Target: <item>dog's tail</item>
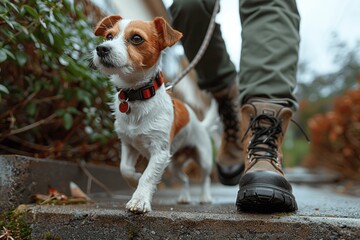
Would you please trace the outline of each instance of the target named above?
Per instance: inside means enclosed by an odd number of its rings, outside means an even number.
[[[219,131],[219,126],[221,126],[220,122],[220,118],[218,112],[218,105],[215,99],[213,98],[212,97],[210,106],[205,114],[205,116],[201,123],[208,131],[211,134]]]

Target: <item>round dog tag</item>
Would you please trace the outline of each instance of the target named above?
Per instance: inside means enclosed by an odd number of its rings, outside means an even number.
[[[121,89],[118,95],[118,99],[121,101],[123,101],[127,99],[126,93],[123,91]]]
[[[120,112],[125,113],[127,113],[129,110],[129,106],[128,102],[121,102],[119,106],[119,108]]]

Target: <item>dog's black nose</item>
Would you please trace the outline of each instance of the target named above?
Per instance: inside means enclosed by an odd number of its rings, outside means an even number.
[[[97,54],[99,57],[103,57],[107,56],[110,52],[110,48],[105,46],[99,46],[97,47],[96,48]]]

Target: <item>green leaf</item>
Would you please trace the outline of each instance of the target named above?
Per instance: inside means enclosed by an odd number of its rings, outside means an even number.
[[[26,112],[31,116],[34,116],[36,112],[36,104],[34,102],[30,102],[26,108]]]
[[[74,89],[70,88],[66,88],[68,89],[64,89],[63,92],[64,99],[68,101],[72,99],[74,98],[72,97],[74,97],[76,93]]]
[[[10,39],[11,39],[15,36],[14,35],[13,31],[7,28],[0,28],[0,34],[4,36],[1,37],[6,37]]]
[[[5,19],[5,22],[13,29],[15,29],[13,23],[10,21]]]
[[[9,5],[17,12],[19,12],[19,10],[17,6],[9,1],[5,1],[6,6],[7,5]]]
[[[9,91],[8,90],[4,85],[0,84],[0,92],[2,92],[8,94],[9,94]]]
[[[74,114],[78,114],[79,112],[76,108],[72,107],[69,107],[65,110],[69,113]]]
[[[19,51],[15,53],[16,59],[19,65],[22,66],[27,62],[28,56],[23,52],[21,52]]]
[[[66,8],[72,12],[73,12],[75,11],[74,0],[66,0],[63,2]]]
[[[3,50],[5,49],[0,49],[0,63],[5,61],[7,59],[7,55],[5,51]]]
[[[33,33],[30,33],[30,37],[32,41],[36,44],[36,47],[41,48],[41,41],[38,39],[36,37]]]
[[[37,13],[36,9],[33,8],[28,5],[24,5],[23,7],[25,10],[27,12],[32,16],[35,18],[38,18],[39,16],[38,11]]]
[[[69,64],[68,60],[65,55],[64,57],[62,56],[60,57],[59,58],[60,65],[61,64],[64,66],[70,65]]]
[[[72,127],[73,123],[73,118],[71,114],[69,113],[65,113],[63,117],[64,122],[64,126],[66,130],[68,130]]]
[[[18,27],[21,28],[21,29],[27,36],[29,33],[29,32],[27,28],[21,25]]]
[[[76,95],[77,93],[77,98],[81,101],[83,101],[86,105],[87,106],[91,106],[91,96],[88,92],[81,89],[77,89]]]
[[[54,40],[53,36],[49,31],[47,35],[49,40],[49,41],[51,45],[54,45]]]
[[[7,49],[3,48],[5,49],[2,49],[8,56],[14,60],[16,59],[15,55]]]
[[[39,81],[35,81],[33,88],[34,91],[40,91],[42,89],[43,85],[41,80],[37,80]]]
[[[49,20],[51,22],[55,22],[55,18],[54,15],[53,10],[50,11]]]
[[[39,19],[40,22],[44,29],[45,28],[46,30],[47,26],[46,23],[41,19]]]
[[[63,117],[65,113],[65,110],[63,109],[59,109],[55,111],[56,115],[59,117]]]
[[[40,15],[41,13],[45,13],[49,12],[50,9],[49,6],[46,5],[46,2],[48,1],[46,1],[40,0],[42,1],[37,1],[37,10],[38,8]]]
[[[5,7],[0,6],[0,14],[4,14],[7,13],[7,9],[3,8]]]

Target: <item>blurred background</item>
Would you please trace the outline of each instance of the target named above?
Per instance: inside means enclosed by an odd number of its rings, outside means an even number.
[[[92,52],[101,40],[93,36],[93,29],[97,22],[109,14],[119,14],[126,18],[135,18],[149,20],[156,16],[168,17],[166,10],[171,4],[172,0],[64,0],[60,1],[28,0],[2,0],[0,4],[0,154],[13,154],[68,161],[84,160],[92,163],[118,166],[119,162],[119,142],[113,130],[113,117],[108,105],[112,89],[106,77],[88,67]],[[359,13],[360,2],[356,0],[316,0],[297,0],[298,6],[301,16],[301,39],[297,94],[300,105],[299,110],[294,118],[305,129],[312,139],[310,145],[295,126],[290,126],[284,143],[285,167],[323,167],[336,172],[344,179],[360,180],[360,47],[360,17]],[[221,0],[221,11],[217,17],[217,22],[221,23],[224,38],[233,63],[238,67],[241,50],[241,31],[237,0]],[[184,57],[181,44],[167,51],[164,63],[164,71],[168,79],[174,78],[184,68]]]

